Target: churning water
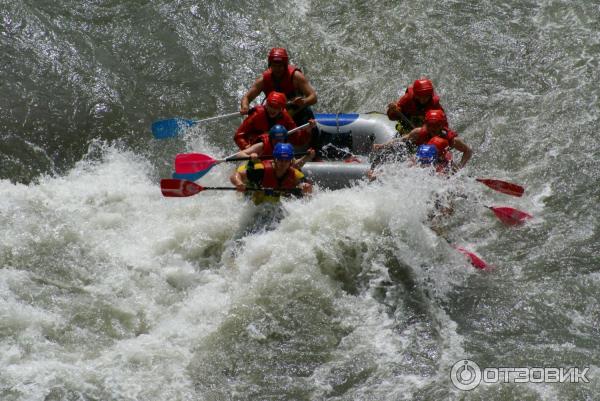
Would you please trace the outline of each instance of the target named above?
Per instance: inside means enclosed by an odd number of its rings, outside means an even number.
[[[260,2],[0,0],[0,223],[0,400],[600,400],[600,274],[599,189],[600,3],[585,1],[320,1]],[[404,166],[389,167],[381,181],[332,192],[319,190],[309,199],[284,201],[280,212],[252,206],[235,193],[204,192],[186,199],[163,199],[157,181],[169,175],[175,153],[195,151],[223,157],[234,152],[232,137],[240,118],[207,123],[174,140],[156,141],[149,132],[151,121],[176,116],[202,118],[236,111],[240,97],[266,65],[266,53],[272,46],[287,46],[293,62],[301,66],[320,96],[317,112],[380,112],[414,79],[425,74],[434,81],[452,125],[475,152],[465,171],[447,181]],[[450,375],[453,364],[467,358],[482,367],[588,367],[589,383],[483,383],[469,393],[455,388]],[[483,205],[513,206],[535,215],[531,222],[519,228],[503,227]],[[514,198],[491,191],[473,180],[478,175],[518,182],[527,188],[524,198]],[[433,199],[460,192],[453,216],[439,220],[434,232],[429,221]],[[475,251],[496,268],[485,273],[472,268],[450,243]],[[202,185],[227,185],[231,166],[218,166],[203,178]]]

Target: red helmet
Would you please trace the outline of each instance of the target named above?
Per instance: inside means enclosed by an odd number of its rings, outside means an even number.
[[[269,53],[268,57],[268,61],[269,65],[273,62],[282,62],[287,65],[289,61],[289,58],[287,52],[285,48],[272,48]]]
[[[443,138],[439,136],[436,136],[432,138],[426,143],[429,145],[433,145],[437,148],[438,154],[442,154],[446,149],[449,145],[449,144],[448,140]]]
[[[286,106],[287,100],[286,95],[280,92],[273,91],[268,94],[266,101],[267,105],[268,105],[275,108],[283,108]]]
[[[414,81],[413,86],[413,93],[419,96],[432,96],[433,94],[433,86],[432,82],[428,79],[419,79]]]
[[[433,110],[428,110],[425,115],[425,123],[436,124],[442,124],[446,122],[446,117],[444,112],[440,109],[431,109]]]

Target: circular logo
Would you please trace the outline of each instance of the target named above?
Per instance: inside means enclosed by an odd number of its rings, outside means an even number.
[[[473,361],[464,359],[457,362],[453,365],[450,376],[451,376],[451,380],[454,386],[460,390],[468,391],[472,390],[478,386],[482,379],[482,373],[480,367]]]

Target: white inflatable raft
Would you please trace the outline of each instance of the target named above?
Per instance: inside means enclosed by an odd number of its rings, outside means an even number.
[[[372,112],[364,114],[352,113],[342,113],[334,114],[316,113],[315,117],[320,134],[320,142],[324,144],[330,143],[339,148],[346,149],[356,155],[367,155],[371,150],[372,144],[377,143],[384,143],[392,139],[396,134],[395,122],[389,120],[385,114]]]
[[[368,113],[364,114],[352,113],[340,113],[334,114],[316,113],[315,116],[320,134],[320,141],[325,147],[329,146],[353,154],[360,162],[331,161],[311,162],[305,164],[302,169],[307,178],[321,187],[332,189],[337,189],[349,186],[359,180],[364,179],[370,167],[368,156],[374,144],[384,143],[394,138],[396,134],[395,122],[389,120],[385,114],[379,113]]]

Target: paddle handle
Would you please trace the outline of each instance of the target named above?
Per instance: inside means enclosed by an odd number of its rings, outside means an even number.
[[[238,158],[232,157],[228,157],[228,158],[216,161],[219,162],[231,162],[244,161],[251,160],[251,157],[236,157]],[[266,160],[273,159],[273,155],[263,155],[258,157],[259,160]],[[295,156],[303,156],[309,153],[307,152],[298,152],[293,155]]]

